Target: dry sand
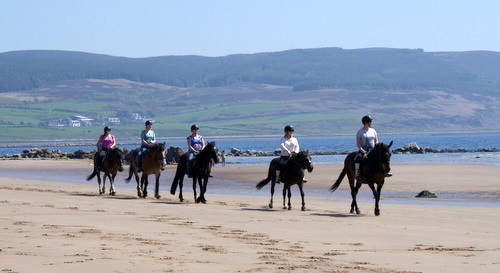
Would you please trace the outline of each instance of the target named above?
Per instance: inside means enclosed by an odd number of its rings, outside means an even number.
[[[157,200],[152,198],[140,199],[135,196],[135,190],[121,188],[117,181],[117,196],[97,195],[97,181],[84,183],[59,182],[47,177],[36,179],[16,179],[0,176],[0,272],[7,272],[453,272],[500,272],[500,207],[488,207],[384,204],[381,200],[381,217],[373,216],[373,204],[360,204],[362,215],[349,214],[349,203],[336,201],[345,198],[332,193],[331,198],[307,197],[307,190],[313,188],[327,190],[337,177],[342,165],[320,165],[308,176],[309,182],[305,185],[307,211],[300,211],[300,198],[296,193],[292,198],[292,211],[281,209],[281,186],[276,193],[274,209],[268,209],[269,195],[219,195],[207,193],[208,204],[195,204],[190,197],[183,203],[168,193],[168,188],[161,188],[162,199]],[[425,189],[437,192],[500,194],[499,167],[472,165],[393,165],[394,177],[387,179],[383,191],[416,193]],[[91,170],[87,161],[17,160],[0,160],[0,169],[39,169]],[[213,171],[214,177],[255,184],[266,176],[267,167],[216,166]],[[162,176],[169,186],[173,176],[174,167],[170,166]],[[346,179],[339,189],[349,189]],[[122,181],[126,174],[121,172],[116,179]],[[360,191],[368,191],[368,187],[363,186]],[[262,191],[270,192],[268,185]]]

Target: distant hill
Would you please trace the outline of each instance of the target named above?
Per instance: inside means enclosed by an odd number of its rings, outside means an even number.
[[[285,124],[294,124],[298,136],[352,135],[361,125],[360,118],[367,113],[375,118],[374,126],[381,135],[395,134],[500,132],[500,53],[479,51],[475,52],[440,52],[428,53],[418,50],[376,48],[372,49],[346,50],[338,48],[323,48],[209,58],[197,56],[173,56],[136,59],[76,52],[54,51],[25,51],[0,53],[0,142],[6,143],[12,140],[12,136],[23,136],[23,141],[84,139],[93,141],[101,133],[103,125],[112,125],[113,131],[122,140],[129,139],[136,140],[146,118],[155,120],[154,129],[162,137],[182,137],[189,133],[189,127],[194,123],[199,124],[205,136],[251,136],[280,135]],[[74,114],[91,118],[93,127],[68,127],[67,122]],[[119,124],[111,121],[119,119]]]
[[[222,57],[182,56],[171,56],[144,58],[125,58],[79,52],[57,51],[19,51],[0,53],[0,92],[20,91],[38,88],[49,82],[90,79],[125,79],[137,82],[154,83],[187,88],[217,87],[246,82],[287,86],[292,86],[294,91],[325,89],[372,90],[438,90],[499,95],[500,82],[500,53],[483,51],[465,52],[439,52],[429,53],[422,50],[375,48],[347,50],[339,48],[320,48],[318,49],[301,49],[266,53],[231,55]]]

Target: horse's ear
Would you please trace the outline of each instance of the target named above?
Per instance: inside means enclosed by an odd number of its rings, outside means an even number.
[[[393,144],[393,141],[391,141],[388,146],[389,149]]]

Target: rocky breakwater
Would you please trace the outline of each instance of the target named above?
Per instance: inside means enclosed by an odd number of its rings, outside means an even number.
[[[59,150],[52,150],[45,148],[33,148],[29,149],[21,151],[23,152],[19,154],[9,155],[1,155],[0,158],[9,159],[28,159],[26,158],[35,159],[59,159],[63,158],[74,159],[92,159],[96,151],[88,151],[78,150],[74,152],[70,152],[66,153]]]
[[[406,144],[404,147],[400,147],[392,150],[393,153],[398,154],[413,154],[436,153],[457,153],[478,152],[499,152],[500,150],[496,148],[471,149],[435,149],[431,147],[421,147],[416,143],[414,142]]]

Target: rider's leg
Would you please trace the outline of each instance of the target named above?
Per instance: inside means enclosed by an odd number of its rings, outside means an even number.
[[[360,173],[360,165],[361,159],[363,155],[360,151],[357,155],[354,162],[355,166],[355,177],[357,178],[361,176]]]
[[[190,170],[192,161],[194,156],[194,153],[190,152],[188,154],[187,164],[186,162],[187,172],[186,170],[188,177],[189,178],[193,177],[191,175],[191,174]]]

